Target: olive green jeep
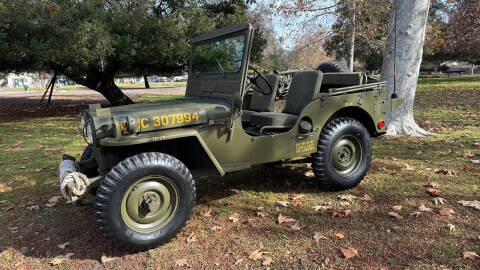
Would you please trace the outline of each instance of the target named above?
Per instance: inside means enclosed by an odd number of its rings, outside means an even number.
[[[335,190],[352,188],[362,180],[370,166],[372,151],[371,138],[385,132],[385,113],[395,110],[403,99],[386,99],[385,82],[379,82],[360,73],[338,72],[332,63],[320,66],[319,70],[298,71],[293,73],[265,75],[249,65],[249,60],[253,30],[251,24],[243,23],[212,31],[194,39],[185,96],[174,100],[104,108],[94,105],[81,114],[80,129],[89,145],[78,162],[66,154],[60,166],[61,190],[64,197],[72,201],[82,197],[88,189],[95,191],[95,219],[104,235],[120,245],[137,249],[147,249],[166,242],[178,233],[190,217],[196,198],[193,172],[215,171],[221,175],[259,165],[305,159],[311,160],[317,182]]]

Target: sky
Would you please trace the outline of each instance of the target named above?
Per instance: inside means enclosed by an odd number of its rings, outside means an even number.
[[[297,38],[305,31],[302,27],[302,24],[307,21],[310,22],[306,25],[310,27],[322,26],[328,29],[333,24],[335,19],[334,15],[325,15],[313,20],[314,15],[319,14],[314,12],[308,13],[305,17],[305,12],[299,12],[295,15],[285,15],[277,10],[270,8],[272,4],[278,7],[282,5],[287,5],[293,9],[298,1],[296,0],[257,0],[256,4],[249,7],[253,11],[261,9],[272,11],[268,13],[272,20],[272,24],[276,37],[285,39],[283,45],[286,50],[293,47]],[[323,1],[315,0],[304,0],[306,5],[310,4],[309,7],[316,8],[334,5],[333,4],[334,0],[327,0]]]

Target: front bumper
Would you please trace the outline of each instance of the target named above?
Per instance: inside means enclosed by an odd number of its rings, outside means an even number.
[[[60,190],[62,195],[67,201],[71,202],[75,202],[87,195],[89,190],[94,186],[98,185],[98,181],[103,177],[97,177],[89,178],[84,174],[78,171],[78,167],[77,163],[74,158],[68,155],[64,155],[62,161],[59,166]]]

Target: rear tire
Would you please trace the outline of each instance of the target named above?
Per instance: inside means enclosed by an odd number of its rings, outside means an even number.
[[[320,183],[333,190],[343,190],[352,188],[356,186],[362,181],[370,166],[371,160],[372,148],[370,135],[364,126],[357,120],[350,118],[339,118],[331,121],[324,127],[320,135],[317,150],[312,156],[312,166],[317,179]]]
[[[102,182],[97,192],[95,203],[95,217],[99,228],[106,238],[111,238],[115,244],[135,250],[146,250],[162,244],[170,240],[184,227],[192,212],[195,202],[195,189],[193,177],[185,165],[175,157],[161,153],[151,152],[137,155],[127,158],[111,169]]]
[[[324,73],[346,72],[349,72],[349,70],[347,66],[343,63],[336,61],[329,61],[331,62],[326,62],[319,65],[317,69],[318,70],[323,72]]]

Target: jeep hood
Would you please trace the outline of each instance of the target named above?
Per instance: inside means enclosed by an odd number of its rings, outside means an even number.
[[[114,128],[118,137],[119,134],[126,135],[136,133],[186,126],[196,125],[224,119],[228,120],[231,113],[231,103],[224,99],[201,97],[195,97],[193,98],[181,98],[170,101],[163,101],[148,103],[142,103],[106,108],[102,108],[98,105],[91,106],[89,112],[98,134],[98,129],[104,129],[103,133],[112,133],[105,130],[110,130]]]

